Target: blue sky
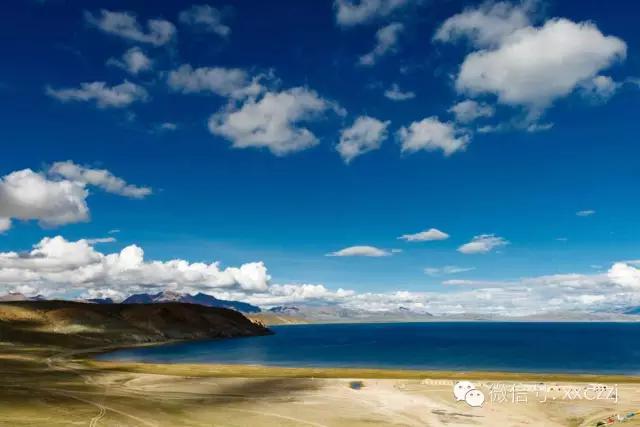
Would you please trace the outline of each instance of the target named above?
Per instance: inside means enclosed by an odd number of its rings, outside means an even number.
[[[226,267],[263,260],[274,283],[308,283],[363,292],[452,292],[458,289],[441,284],[447,279],[497,281],[570,273],[592,275],[604,272],[616,261],[638,258],[640,204],[638,197],[640,147],[637,142],[640,63],[637,21],[640,6],[626,1],[500,2],[381,0],[358,2],[245,1],[196,3],[127,1],[91,2],[46,0],[15,2],[3,6],[0,46],[8,59],[0,70],[1,139],[6,143],[0,176],[28,168],[57,182],[74,178],[46,173],[55,162],[69,161],[85,170],[106,170],[130,184],[151,189],[152,194],[134,198],[82,181],[90,214],[80,220],[48,225],[37,213],[13,216],[12,226],[0,236],[0,251],[25,251],[46,236],[62,235],[67,241],[111,236],[117,241],[95,245],[105,255],[134,244],[145,249],[145,259],[220,262]],[[194,73],[172,86],[171,75],[181,68],[242,70],[246,85],[255,81],[260,87],[254,94],[230,94],[228,81],[211,90],[211,75],[196,83]],[[374,119],[385,128],[373,136],[372,149],[346,161],[336,149],[342,135],[360,116]],[[278,128],[263,148],[232,120],[257,120],[242,109],[255,104],[285,113],[285,123],[261,123]],[[515,63],[506,53],[509,44],[545,33],[551,54],[563,42],[574,43],[564,65],[537,49],[540,59],[526,55]],[[493,235],[508,243],[482,253],[462,253],[458,249],[479,235]],[[88,93],[80,84],[103,82],[103,89],[129,83],[125,100],[104,99],[114,92]],[[489,112],[468,121],[458,117],[449,109],[471,99]],[[358,244],[386,251],[386,257],[325,255]],[[450,236],[443,240],[408,242],[397,237],[434,228]],[[152,63],[136,73],[122,56],[133,48]],[[411,125],[432,118],[424,134],[412,133],[418,149],[408,148]],[[146,27],[148,19],[170,22],[174,30],[155,33]],[[449,266],[470,270],[452,274],[425,274],[424,269]],[[105,12],[115,19],[134,18],[133,22],[109,31]],[[512,70],[510,76],[483,79],[472,66],[484,73]],[[392,100],[384,94],[395,86],[410,99]],[[471,56],[485,54],[487,64],[471,64]],[[360,59],[379,45],[372,64]],[[503,34],[492,34],[496,21],[507,28]],[[393,24],[400,30],[383,35],[379,32]],[[289,142],[278,139],[291,130],[295,135]],[[284,97],[285,92],[293,104],[287,111]],[[463,76],[462,65],[469,65],[469,76]],[[273,95],[274,105],[261,102]]]

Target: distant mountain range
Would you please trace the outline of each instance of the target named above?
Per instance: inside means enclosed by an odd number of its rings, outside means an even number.
[[[124,304],[146,304],[162,302],[178,302],[195,304],[210,307],[230,308],[245,313],[258,313],[262,311],[259,307],[248,303],[237,301],[219,299],[207,294],[199,293],[193,295],[167,291],[152,294],[143,293],[131,295],[122,302]],[[91,302],[102,303],[109,303],[108,301],[100,302],[96,299]]]
[[[285,319],[287,323],[364,322],[393,322],[445,320],[530,320],[566,321],[571,320],[611,321],[633,319],[640,315],[640,306],[619,307],[614,311],[592,312],[549,312],[519,317],[506,317],[498,315],[473,313],[443,314],[435,316],[427,312],[416,313],[405,307],[398,307],[394,310],[383,312],[371,312],[358,309],[346,308],[335,305],[313,304],[287,305],[277,306],[263,310],[259,307],[242,301],[224,300],[201,292],[194,295],[169,291],[162,292],[134,294],[125,299],[121,304],[150,304],[164,302],[174,302],[194,304],[208,307],[232,309],[247,314],[255,315],[256,319],[272,323],[272,318]],[[30,297],[20,293],[10,293],[5,295],[0,295],[0,302],[23,301],[41,301],[46,300],[42,295]],[[78,300],[101,305],[108,305],[117,303],[110,298],[98,298],[94,299]]]
[[[8,294],[0,296],[0,302],[24,301],[41,301],[46,299],[40,295],[39,295],[32,297],[28,297],[23,294],[19,293],[13,293],[13,292]]]
[[[198,293],[193,295],[167,291],[152,294],[148,294],[144,293],[131,295],[122,302],[124,304],[147,304],[163,302],[177,302],[194,304],[208,307],[227,308],[246,313],[258,313],[262,311],[259,307],[245,302],[219,299],[203,293]],[[47,299],[40,295],[29,297],[19,293],[10,293],[5,295],[0,295],[0,302],[25,301],[43,301]],[[116,303],[110,298],[95,298],[93,299],[87,299],[82,301],[98,304],[112,304]]]
[[[273,313],[285,315],[296,315],[300,313],[300,308],[293,306],[277,306],[269,309],[268,311]]]
[[[386,322],[421,321],[432,320],[433,315],[425,312],[419,313],[415,313],[404,307],[399,307],[394,310],[383,312],[371,312],[362,310],[346,308],[334,305],[324,305],[303,304],[294,306],[278,306],[270,308],[265,312],[277,315],[286,316],[310,323],[339,322]]]

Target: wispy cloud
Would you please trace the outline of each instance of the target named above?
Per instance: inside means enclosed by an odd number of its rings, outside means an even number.
[[[464,254],[485,254],[497,248],[508,245],[510,242],[503,238],[492,234],[484,234],[482,235],[474,236],[471,241],[459,247],[458,251]]]
[[[149,98],[147,91],[143,87],[125,80],[123,83],[113,86],[108,86],[106,82],[99,81],[82,83],[76,88],[63,88],[55,89],[49,86],[45,90],[47,95],[62,102],[94,102],[100,108],[120,108],[127,107],[131,104],[136,102],[145,101]]]
[[[409,242],[417,242],[432,241],[445,240],[449,238],[449,234],[446,233],[434,228],[430,228],[430,229],[416,233],[412,234],[405,234],[397,238]]]
[[[151,19],[146,22],[146,30],[138,23],[136,15],[130,12],[122,11],[111,11],[103,9],[100,12],[95,14],[87,11],[84,14],[85,21],[92,26],[106,33],[137,42],[150,44],[156,46],[161,46],[166,44],[172,40],[176,33],[175,27],[171,22],[161,19]]]
[[[337,251],[326,254],[326,256],[339,257],[381,257],[390,256],[392,252],[372,246],[352,246]]]
[[[425,274],[432,276],[436,276],[457,274],[471,271],[475,270],[475,267],[463,267],[452,265],[449,265],[441,267],[428,267],[424,269]]]
[[[415,98],[415,93],[411,91],[405,91],[401,90],[399,86],[394,82],[384,93],[385,97],[393,101],[404,101]]]

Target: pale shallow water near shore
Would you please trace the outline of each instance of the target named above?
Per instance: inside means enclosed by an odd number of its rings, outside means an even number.
[[[295,325],[272,327],[276,335],[241,339],[201,341],[140,348],[124,349],[98,356],[102,360],[133,361],[156,363],[200,363],[251,364],[300,367],[351,367],[437,370],[614,374],[640,375],[640,324],[628,323],[556,323],[430,322],[422,323]]]

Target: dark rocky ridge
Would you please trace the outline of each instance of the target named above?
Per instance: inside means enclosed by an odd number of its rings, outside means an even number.
[[[135,294],[130,296],[123,301],[123,304],[130,304],[132,303],[145,304],[161,302],[179,302],[195,304],[211,307],[219,307],[232,309],[246,313],[257,313],[262,312],[260,308],[251,304],[239,301],[224,300],[202,293],[198,293],[193,295],[167,291],[151,294]]]
[[[171,340],[181,340],[241,337],[268,335],[271,331],[259,323],[254,323],[239,312],[230,309],[206,307],[200,305],[181,303],[127,304],[96,304],[66,301],[16,301],[0,303],[0,341],[79,347],[92,347],[160,342]]]

